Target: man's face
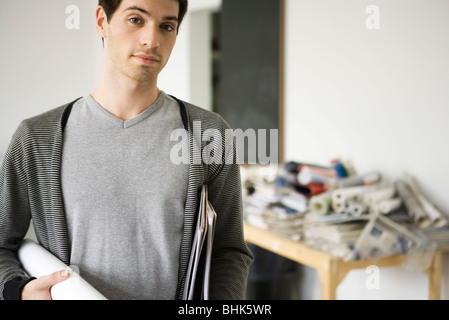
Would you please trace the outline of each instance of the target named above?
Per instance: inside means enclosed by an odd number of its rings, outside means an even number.
[[[176,41],[178,24],[179,4],[178,0],[123,0],[121,4],[108,22],[104,19],[105,45],[105,51],[110,66],[113,70],[141,83],[155,80],[168,61]]]

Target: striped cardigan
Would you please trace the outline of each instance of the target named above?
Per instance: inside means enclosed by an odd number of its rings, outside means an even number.
[[[70,262],[70,249],[61,188],[60,174],[63,138],[63,131],[75,101],[22,122],[13,136],[2,165],[0,173],[0,299],[20,299],[20,290],[29,279],[18,261],[16,252],[28,229],[32,218],[38,242],[69,266]],[[173,98],[179,103],[181,116],[189,138],[190,158],[188,190],[184,218],[184,229],[180,253],[178,281],[176,297],[181,300],[184,286],[202,184],[207,183],[210,200],[218,215],[214,241],[211,272],[210,295],[211,299],[243,299],[249,267],[254,257],[244,242],[243,233],[240,172],[237,161],[235,144],[225,142],[225,130],[230,129],[228,125],[219,115]],[[208,144],[220,143],[223,148],[221,164],[206,164],[200,160],[203,148]],[[201,133],[208,129],[217,129],[221,133],[222,141],[204,142],[193,129],[197,123],[201,124]],[[224,160],[230,155],[233,159],[232,165]]]

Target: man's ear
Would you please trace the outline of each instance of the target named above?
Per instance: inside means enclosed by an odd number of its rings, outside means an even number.
[[[108,23],[106,14],[103,8],[104,7],[98,6],[96,10],[96,21],[97,31],[98,33],[103,39],[107,37],[106,28],[107,23]]]

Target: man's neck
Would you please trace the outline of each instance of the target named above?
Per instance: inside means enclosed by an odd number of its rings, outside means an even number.
[[[119,80],[110,77],[106,79],[114,79],[109,81],[102,78],[98,86],[92,94],[94,100],[107,111],[123,121],[127,121],[136,117],[155,102],[159,96],[160,91],[155,80],[154,83],[138,83],[130,79],[123,79]]]

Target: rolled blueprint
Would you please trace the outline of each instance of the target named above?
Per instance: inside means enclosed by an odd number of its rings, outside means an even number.
[[[68,279],[55,285],[51,289],[51,295],[53,300],[107,300],[104,296],[83,279],[81,276],[44,248],[35,242],[29,239],[25,239],[19,248],[18,253],[18,257],[23,267],[29,276],[38,278],[62,270],[69,270],[71,274]]]

